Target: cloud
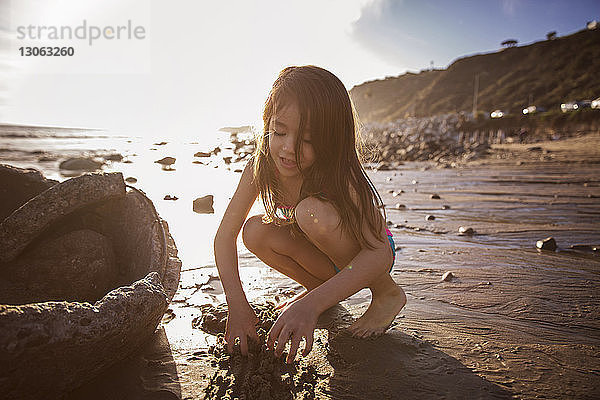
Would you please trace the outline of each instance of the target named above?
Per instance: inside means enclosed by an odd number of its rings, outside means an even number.
[[[410,67],[419,61],[413,56],[420,51],[414,49],[424,49],[429,47],[429,42],[424,38],[408,32],[416,32],[410,28],[407,20],[408,14],[403,0],[373,0],[366,4],[361,11],[360,17],[351,24],[351,37],[384,61],[401,69]]]
[[[515,14],[516,9],[519,5],[519,0],[502,0],[502,9],[504,13],[505,14],[509,16],[514,16]]]
[[[406,33],[402,26],[404,0],[373,0],[365,5],[362,9],[360,17],[352,23],[353,32],[358,36],[371,34],[379,39],[389,39],[392,41],[398,41],[398,39],[420,45],[426,44],[426,41],[416,36]]]

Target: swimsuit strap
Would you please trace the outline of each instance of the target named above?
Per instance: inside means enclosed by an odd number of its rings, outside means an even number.
[[[275,207],[276,207],[275,212],[275,216],[287,222],[295,222],[295,207],[291,206],[287,206],[281,205],[276,204]]]

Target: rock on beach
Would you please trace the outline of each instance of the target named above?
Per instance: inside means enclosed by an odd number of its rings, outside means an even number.
[[[458,230],[459,234],[459,235],[470,236],[474,234],[475,233],[474,228],[461,226]]]
[[[213,195],[208,195],[195,199],[193,203],[193,211],[197,213],[203,214],[210,213],[214,213],[213,204]]]
[[[441,280],[445,282],[447,282],[451,281],[454,277],[453,273],[450,271],[446,271],[442,276]]]
[[[172,157],[165,157],[163,158],[154,162],[165,166],[170,166],[176,162],[176,158]]]
[[[114,154],[110,154],[103,156],[104,160],[111,161],[115,161],[119,162],[123,160],[123,156],[121,154],[117,153],[112,153]]]
[[[538,240],[536,243],[536,247],[540,250],[543,250],[554,251],[557,249],[557,245],[555,240],[552,236],[542,240]]]
[[[100,161],[90,157],[77,157],[68,159],[60,163],[59,168],[63,170],[84,171],[95,171],[101,168],[105,164]]]

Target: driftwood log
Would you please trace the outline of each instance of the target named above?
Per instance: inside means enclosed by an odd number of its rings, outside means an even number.
[[[169,233],[167,223],[158,216],[151,201],[139,190],[125,187],[121,173],[87,174],[61,183],[45,179],[39,172],[0,165],[0,385],[3,399],[57,398],[86,382],[114,363],[128,357],[153,334],[177,289],[181,265],[175,244]]]

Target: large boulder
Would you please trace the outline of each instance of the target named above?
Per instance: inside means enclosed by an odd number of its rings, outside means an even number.
[[[159,217],[151,201],[138,189],[126,190],[121,174],[88,174],[59,183],[45,182],[40,175],[34,175],[35,188],[26,193],[19,189],[23,182],[32,182],[32,172],[0,165],[0,177],[8,174],[12,178],[1,182],[2,191],[9,196],[14,192],[19,200],[2,201],[0,211],[8,216],[0,222],[0,343],[0,385],[3,399],[47,399],[58,398],[98,375],[103,369],[129,356],[153,334],[177,289],[181,265],[175,244],[169,232],[167,223]]]

